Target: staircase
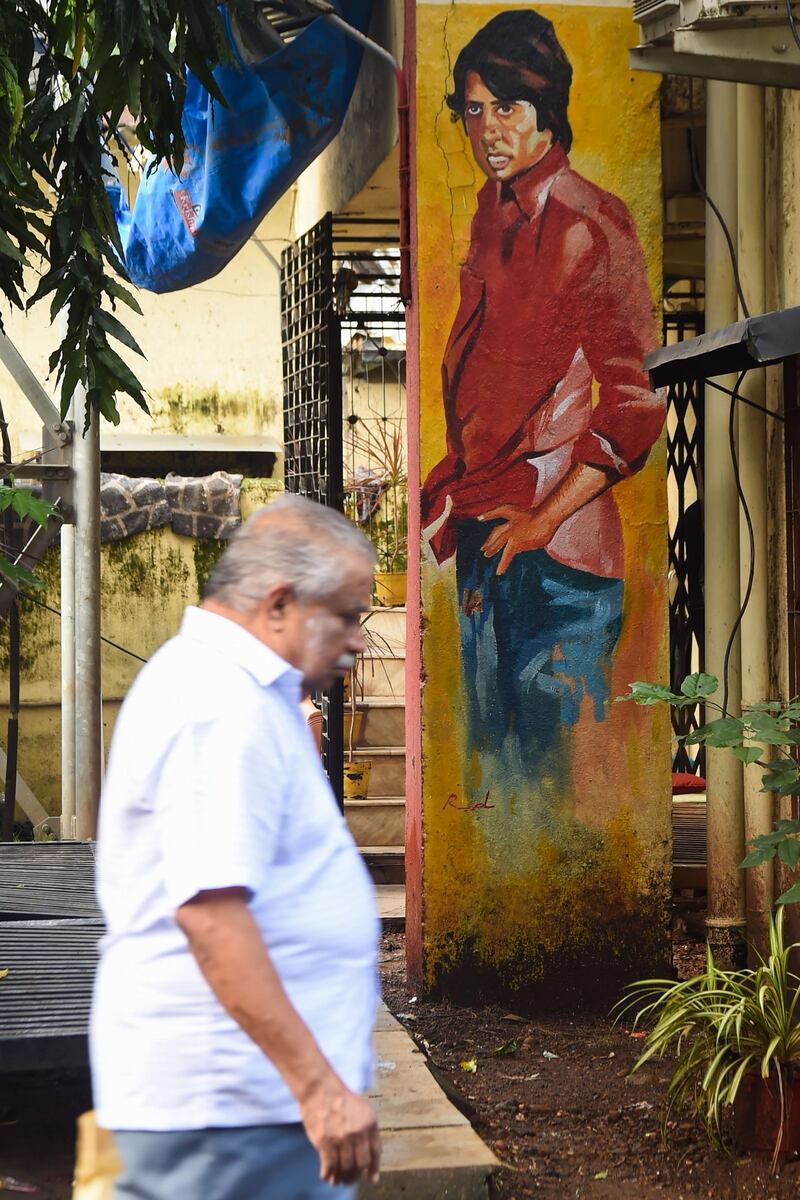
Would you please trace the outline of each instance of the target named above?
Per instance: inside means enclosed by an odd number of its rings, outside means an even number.
[[[360,800],[345,799],[345,817],[375,882],[379,884],[402,884],[404,880],[405,774],[405,713],[404,690],[406,624],[406,608],[375,608],[370,610],[365,622],[368,648],[359,665],[356,687],[356,711],[363,714],[363,728],[352,748],[352,760],[356,762],[367,760],[371,763],[368,798]],[[345,758],[351,756],[348,741],[350,710],[345,706]]]

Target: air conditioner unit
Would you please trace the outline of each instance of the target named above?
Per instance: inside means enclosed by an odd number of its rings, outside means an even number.
[[[630,52],[631,66],[637,69],[800,89],[800,51],[792,36],[785,4],[778,0],[748,0],[744,3],[735,3],[730,0],[634,0],[633,17],[640,27],[641,43]]]

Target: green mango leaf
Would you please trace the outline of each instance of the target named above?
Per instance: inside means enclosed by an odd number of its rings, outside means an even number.
[[[777,898],[776,903],[782,905],[789,903],[795,903],[800,902],[800,881],[790,887],[787,891]]]
[[[45,588],[44,582],[36,577],[28,568],[20,564],[14,564],[0,555],[0,575],[7,579],[17,590],[23,585],[37,589]]]
[[[684,703],[684,697],[676,696],[666,685],[637,681],[629,684],[630,694],[616,698],[620,701],[632,700],[636,703],[642,705],[652,705],[664,701],[680,704]]]
[[[681,694],[693,700],[703,699],[713,695],[718,689],[718,680],[715,676],[704,673],[695,673],[686,677],[681,685]]]
[[[800,862],[800,839],[792,837],[786,837],[777,847],[778,858],[788,867],[793,870],[797,867]]]
[[[757,762],[761,756],[762,752],[759,747],[751,746],[736,746],[732,748],[732,752],[735,757],[747,765]]]
[[[731,717],[717,719],[701,727],[685,738],[687,744],[705,744],[713,747],[730,748],[741,745],[744,734],[743,722],[739,719]]]

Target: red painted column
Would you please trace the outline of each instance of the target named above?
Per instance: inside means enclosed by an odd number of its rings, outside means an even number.
[[[423,924],[424,920],[421,727],[422,662],[421,651],[420,552],[420,430],[418,263],[416,127],[416,0],[405,0],[404,61],[410,108],[410,199],[411,301],[406,310],[407,357],[406,364],[408,465],[408,579],[405,696],[406,746],[406,840],[405,849],[406,911],[406,956],[408,980],[412,988],[420,990],[423,977]]]

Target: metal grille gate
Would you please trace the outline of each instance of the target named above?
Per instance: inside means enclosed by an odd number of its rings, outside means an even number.
[[[670,638],[670,680],[672,689],[678,691],[686,675],[704,668],[703,534],[702,470],[704,441],[702,387],[695,381],[670,385],[668,393],[667,437],[667,459],[669,510],[669,566],[670,588],[669,618]],[[703,313],[698,311],[677,311],[664,314],[664,345],[689,339],[703,333]],[[672,711],[673,733],[683,737],[704,722],[703,706],[695,705]],[[704,774],[704,756],[679,743],[673,762],[674,772]]]
[[[319,224],[283,252],[281,264],[281,317],[284,405],[285,489],[340,510],[343,506],[342,449],[342,361],[340,331],[334,308],[333,273],[333,221],[329,213]],[[326,693],[318,697],[324,715],[323,742],[324,764],[339,804],[343,807],[343,686],[340,680]]]

